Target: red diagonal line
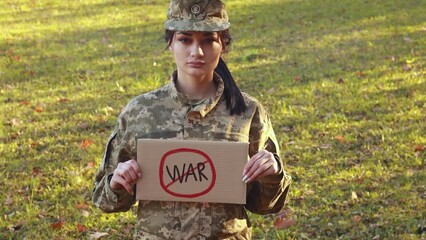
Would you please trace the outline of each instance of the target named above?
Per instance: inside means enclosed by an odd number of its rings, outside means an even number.
[[[186,176],[188,175],[195,170],[199,170],[200,166],[198,163],[196,168],[192,170],[187,170],[189,171],[181,176],[182,178],[182,179]],[[172,180],[172,182],[171,182],[165,186],[165,188],[169,188],[169,186],[170,186],[179,180],[179,178]],[[203,161],[205,162],[201,162],[204,164],[208,163],[208,161]]]

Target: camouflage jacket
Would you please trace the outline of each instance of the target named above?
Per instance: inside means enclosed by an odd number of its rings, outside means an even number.
[[[136,138],[163,138],[202,140],[212,140],[249,142],[249,153],[250,157],[260,150],[265,149],[273,153],[281,167],[278,175],[264,177],[254,182],[249,183],[247,189],[247,201],[246,205],[234,204],[146,201],[139,201],[138,208],[135,239],[251,239],[251,225],[246,213],[246,209],[254,213],[263,214],[279,212],[285,204],[291,179],[282,168],[282,163],[279,157],[279,148],[269,119],[264,109],[258,101],[249,95],[242,93],[249,109],[240,115],[230,116],[226,103],[222,95],[224,87],[222,79],[216,73],[214,78],[217,88],[216,94],[211,98],[195,101],[187,98],[176,90],[175,81],[178,73],[174,72],[171,83],[156,90],[139,96],[130,101],[118,118],[118,122],[108,141],[102,162],[96,176],[93,198],[95,206],[106,212],[117,212],[129,210],[136,201],[135,197],[122,190],[117,191],[110,188],[109,182],[113,172],[119,162],[136,159]],[[238,171],[234,174],[243,174]]]

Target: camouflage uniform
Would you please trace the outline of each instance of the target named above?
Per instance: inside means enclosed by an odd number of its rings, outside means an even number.
[[[291,178],[284,172],[279,155],[278,145],[270,122],[264,109],[258,101],[247,94],[242,93],[249,109],[240,115],[230,116],[223,95],[224,85],[222,79],[215,73],[214,80],[217,90],[213,97],[202,100],[192,100],[177,91],[175,84],[178,75],[175,70],[170,84],[132,99],[120,115],[115,129],[109,139],[101,165],[96,177],[93,198],[94,204],[105,212],[113,212],[126,211],[135,203],[135,198],[124,190],[114,190],[110,188],[109,182],[118,163],[132,159],[136,159],[136,138],[143,138],[197,140],[215,140],[235,142],[249,142],[249,153],[250,157],[260,150],[265,149],[274,154],[280,166],[280,171],[278,175],[267,176],[248,184],[247,193],[247,201],[245,205],[234,204],[146,201],[139,201],[135,239],[251,239],[250,223],[246,213],[246,209],[259,214],[273,213],[281,210],[285,203]],[[237,170],[235,174],[243,174]]]

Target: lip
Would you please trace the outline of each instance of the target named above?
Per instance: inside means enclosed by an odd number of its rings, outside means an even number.
[[[199,68],[205,65],[205,62],[203,61],[190,61],[186,63],[188,64],[187,65],[191,66],[189,67]]]

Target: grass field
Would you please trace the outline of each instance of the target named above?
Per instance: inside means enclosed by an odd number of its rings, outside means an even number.
[[[268,108],[282,148],[282,156],[293,179],[289,206],[297,223],[287,229],[275,229],[273,223],[275,216],[253,216],[254,239],[426,239],[426,14],[426,2],[421,0],[334,1],[328,0],[229,0],[227,4],[231,21],[234,44],[226,59],[242,90],[255,96]],[[174,65],[171,54],[164,50],[162,23],[166,16],[167,0],[89,0],[71,1],[49,0],[1,0],[0,5],[0,173],[2,177],[0,201],[0,239],[89,239],[108,234],[104,239],[131,239],[136,209],[126,213],[105,214],[93,207],[90,200],[94,177],[108,136],[121,109],[132,97],[166,84]]]

